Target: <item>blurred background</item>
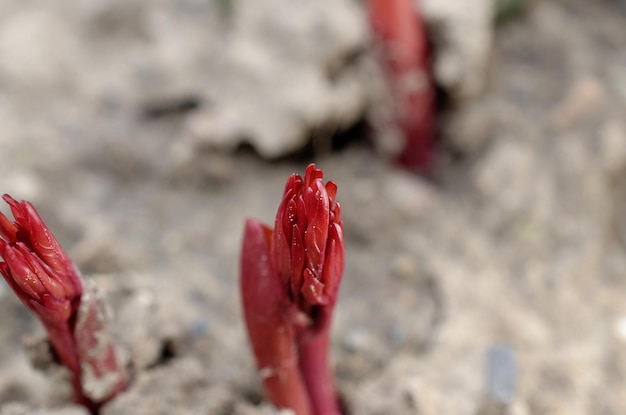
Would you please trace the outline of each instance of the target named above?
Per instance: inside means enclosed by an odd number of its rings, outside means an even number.
[[[31,201],[86,277],[97,282],[111,299],[112,321],[134,380],[130,390],[105,407],[102,414],[274,414],[262,393],[246,341],[239,304],[238,263],[244,219],[253,216],[271,225],[288,175],[314,161],[338,185],[346,236],[346,267],[334,327],[332,351],[338,386],[348,415],[391,414],[451,415],[466,414],[622,414],[626,405],[626,167],[626,2],[622,0],[423,0],[412,3],[414,15],[398,14],[387,17],[358,0],[127,0],[68,0],[64,2],[0,0],[0,192]],[[0,414],[84,414],[69,403],[63,372],[45,363],[31,364],[42,329],[2,281],[0,291]],[[420,52],[402,60],[402,47]]]

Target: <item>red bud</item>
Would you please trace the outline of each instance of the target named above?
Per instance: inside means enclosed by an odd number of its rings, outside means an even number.
[[[70,260],[32,205],[25,201],[19,202],[4,194],[3,199],[9,204],[15,221],[11,222],[0,212],[0,220],[0,256],[5,260],[0,270],[5,279],[21,300],[32,310],[49,323],[61,324],[67,321],[78,306],[78,302],[82,293],[82,285],[81,278]]]
[[[276,228],[271,249],[273,261],[283,281],[289,287],[290,295],[303,311],[309,311],[311,306],[334,303],[343,269],[343,238],[339,204],[335,200],[337,187],[334,182],[323,183],[323,171],[310,164],[307,168],[304,178],[295,174],[291,175],[287,182],[283,198],[276,217]]]
[[[103,321],[98,318],[100,305],[92,300],[86,303],[82,302],[83,290],[82,279],[71,261],[32,205],[25,201],[18,202],[5,194],[2,198],[9,204],[14,218],[13,223],[0,212],[0,257],[5,261],[0,263],[0,272],[21,301],[37,315],[47,330],[51,344],[58,358],[73,374],[73,383],[76,402],[83,404],[95,414],[100,406],[126,387],[128,380],[124,371],[117,361],[114,347]],[[95,394],[87,391],[82,381],[87,376],[90,387],[97,384],[99,388]],[[79,314],[79,307],[84,305],[83,312]]]
[[[328,361],[328,340],[333,307],[336,300],[344,266],[344,249],[340,205],[336,201],[337,186],[334,182],[323,183],[323,172],[312,164],[306,168],[305,178],[295,174],[289,176],[276,217],[274,230],[255,220],[247,220],[245,229],[241,262],[241,284],[243,308],[250,340],[264,385],[270,399],[277,407],[293,409],[297,415],[336,415],[340,413]]]

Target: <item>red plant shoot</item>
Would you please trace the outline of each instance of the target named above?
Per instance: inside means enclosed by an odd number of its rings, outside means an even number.
[[[78,271],[32,205],[26,201],[19,202],[5,194],[2,198],[8,203],[15,221],[10,221],[0,212],[0,257],[5,261],[0,263],[0,272],[20,300],[39,318],[47,332],[51,346],[58,359],[72,374],[75,400],[84,405],[95,414],[100,406],[127,386],[128,378],[118,363],[113,345],[104,325],[101,306],[96,295],[86,288]]]
[[[433,162],[433,151],[435,135],[435,91],[431,71],[431,60],[428,37],[424,20],[416,8],[414,0],[368,0],[367,5],[371,29],[378,44],[380,59],[394,105],[395,123],[404,138],[404,144],[397,155],[398,162],[406,167],[420,173],[426,172]]]
[[[329,364],[328,347],[333,308],[336,302],[344,265],[343,226],[340,216],[340,206],[336,199],[337,186],[333,181],[323,184],[323,172],[312,164],[307,167],[304,178],[293,173],[288,179],[273,229],[253,219],[246,220],[241,263],[241,284],[243,309],[250,340],[264,386],[270,400],[279,408],[291,408],[298,415],[340,415],[340,409]]]

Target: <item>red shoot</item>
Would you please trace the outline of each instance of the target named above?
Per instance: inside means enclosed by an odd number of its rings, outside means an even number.
[[[395,124],[404,137],[404,143],[397,157],[400,163],[410,169],[419,172],[425,172],[432,164],[435,133],[435,91],[431,73],[431,61],[428,38],[424,21],[420,13],[416,10],[414,0],[367,0],[370,23],[374,36],[378,43],[381,63],[386,75],[388,85],[394,104]]]
[[[312,164],[306,168],[305,178],[293,173],[288,180],[276,218],[274,230],[253,219],[247,221],[244,235],[241,265],[241,284],[243,308],[249,336],[260,373],[270,400],[279,408],[291,408],[298,415],[340,415],[340,410],[328,359],[328,348],[332,313],[337,297],[344,265],[343,226],[340,216],[340,206],[335,199],[337,187],[333,181],[323,184],[323,172]]]
[[[60,362],[68,368],[73,376],[73,384],[76,401],[86,406],[95,414],[101,405],[126,387],[128,378],[115,357],[113,346],[103,324],[101,314],[97,309],[98,305],[92,295],[84,292],[84,285],[80,274],[32,205],[26,201],[18,202],[6,194],[2,198],[9,204],[15,221],[10,221],[0,212],[0,257],[5,261],[0,263],[0,272],[20,300],[40,319],[48,334],[51,345]]]

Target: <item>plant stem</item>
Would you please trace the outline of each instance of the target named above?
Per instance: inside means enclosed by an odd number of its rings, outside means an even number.
[[[72,376],[72,383],[74,394],[74,401],[88,408],[92,414],[97,414],[97,409],[95,403],[84,394],[82,383],[82,376],[81,367],[76,344],[73,333],[71,331],[69,326],[60,327],[52,324],[45,324],[46,331],[48,332],[49,339],[55,354],[61,363],[68,368]]]
[[[329,363],[329,341],[332,316],[332,307],[323,306],[316,310],[320,313],[316,316],[316,325],[302,332],[298,337],[300,371],[307,387],[313,415],[341,415],[338,398],[335,391],[334,378]]]
[[[271,401],[279,408],[290,408],[298,415],[313,415],[309,409],[310,405],[306,392],[303,380],[299,371],[297,353],[293,339],[293,328],[286,326],[281,326],[274,334],[267,337],[269,341],[266,348],[256,355],[266,357],[263,359],[267,365],[260,369],[265,388]]]
[[[295,306],[289,303],[286,290],[278,277],[274,278],[273,270],[270,263],[269,247],[272,229],[255,220],[248,220],[245,227],[241,266],[241,292],[244,315],[252,348],[254,353],[259,371],[269,398],[276,407],[292,409],[297,415],[311,415],[309,402],[302,377],[299,371],[295,329],[291,322],[296,313]]]

